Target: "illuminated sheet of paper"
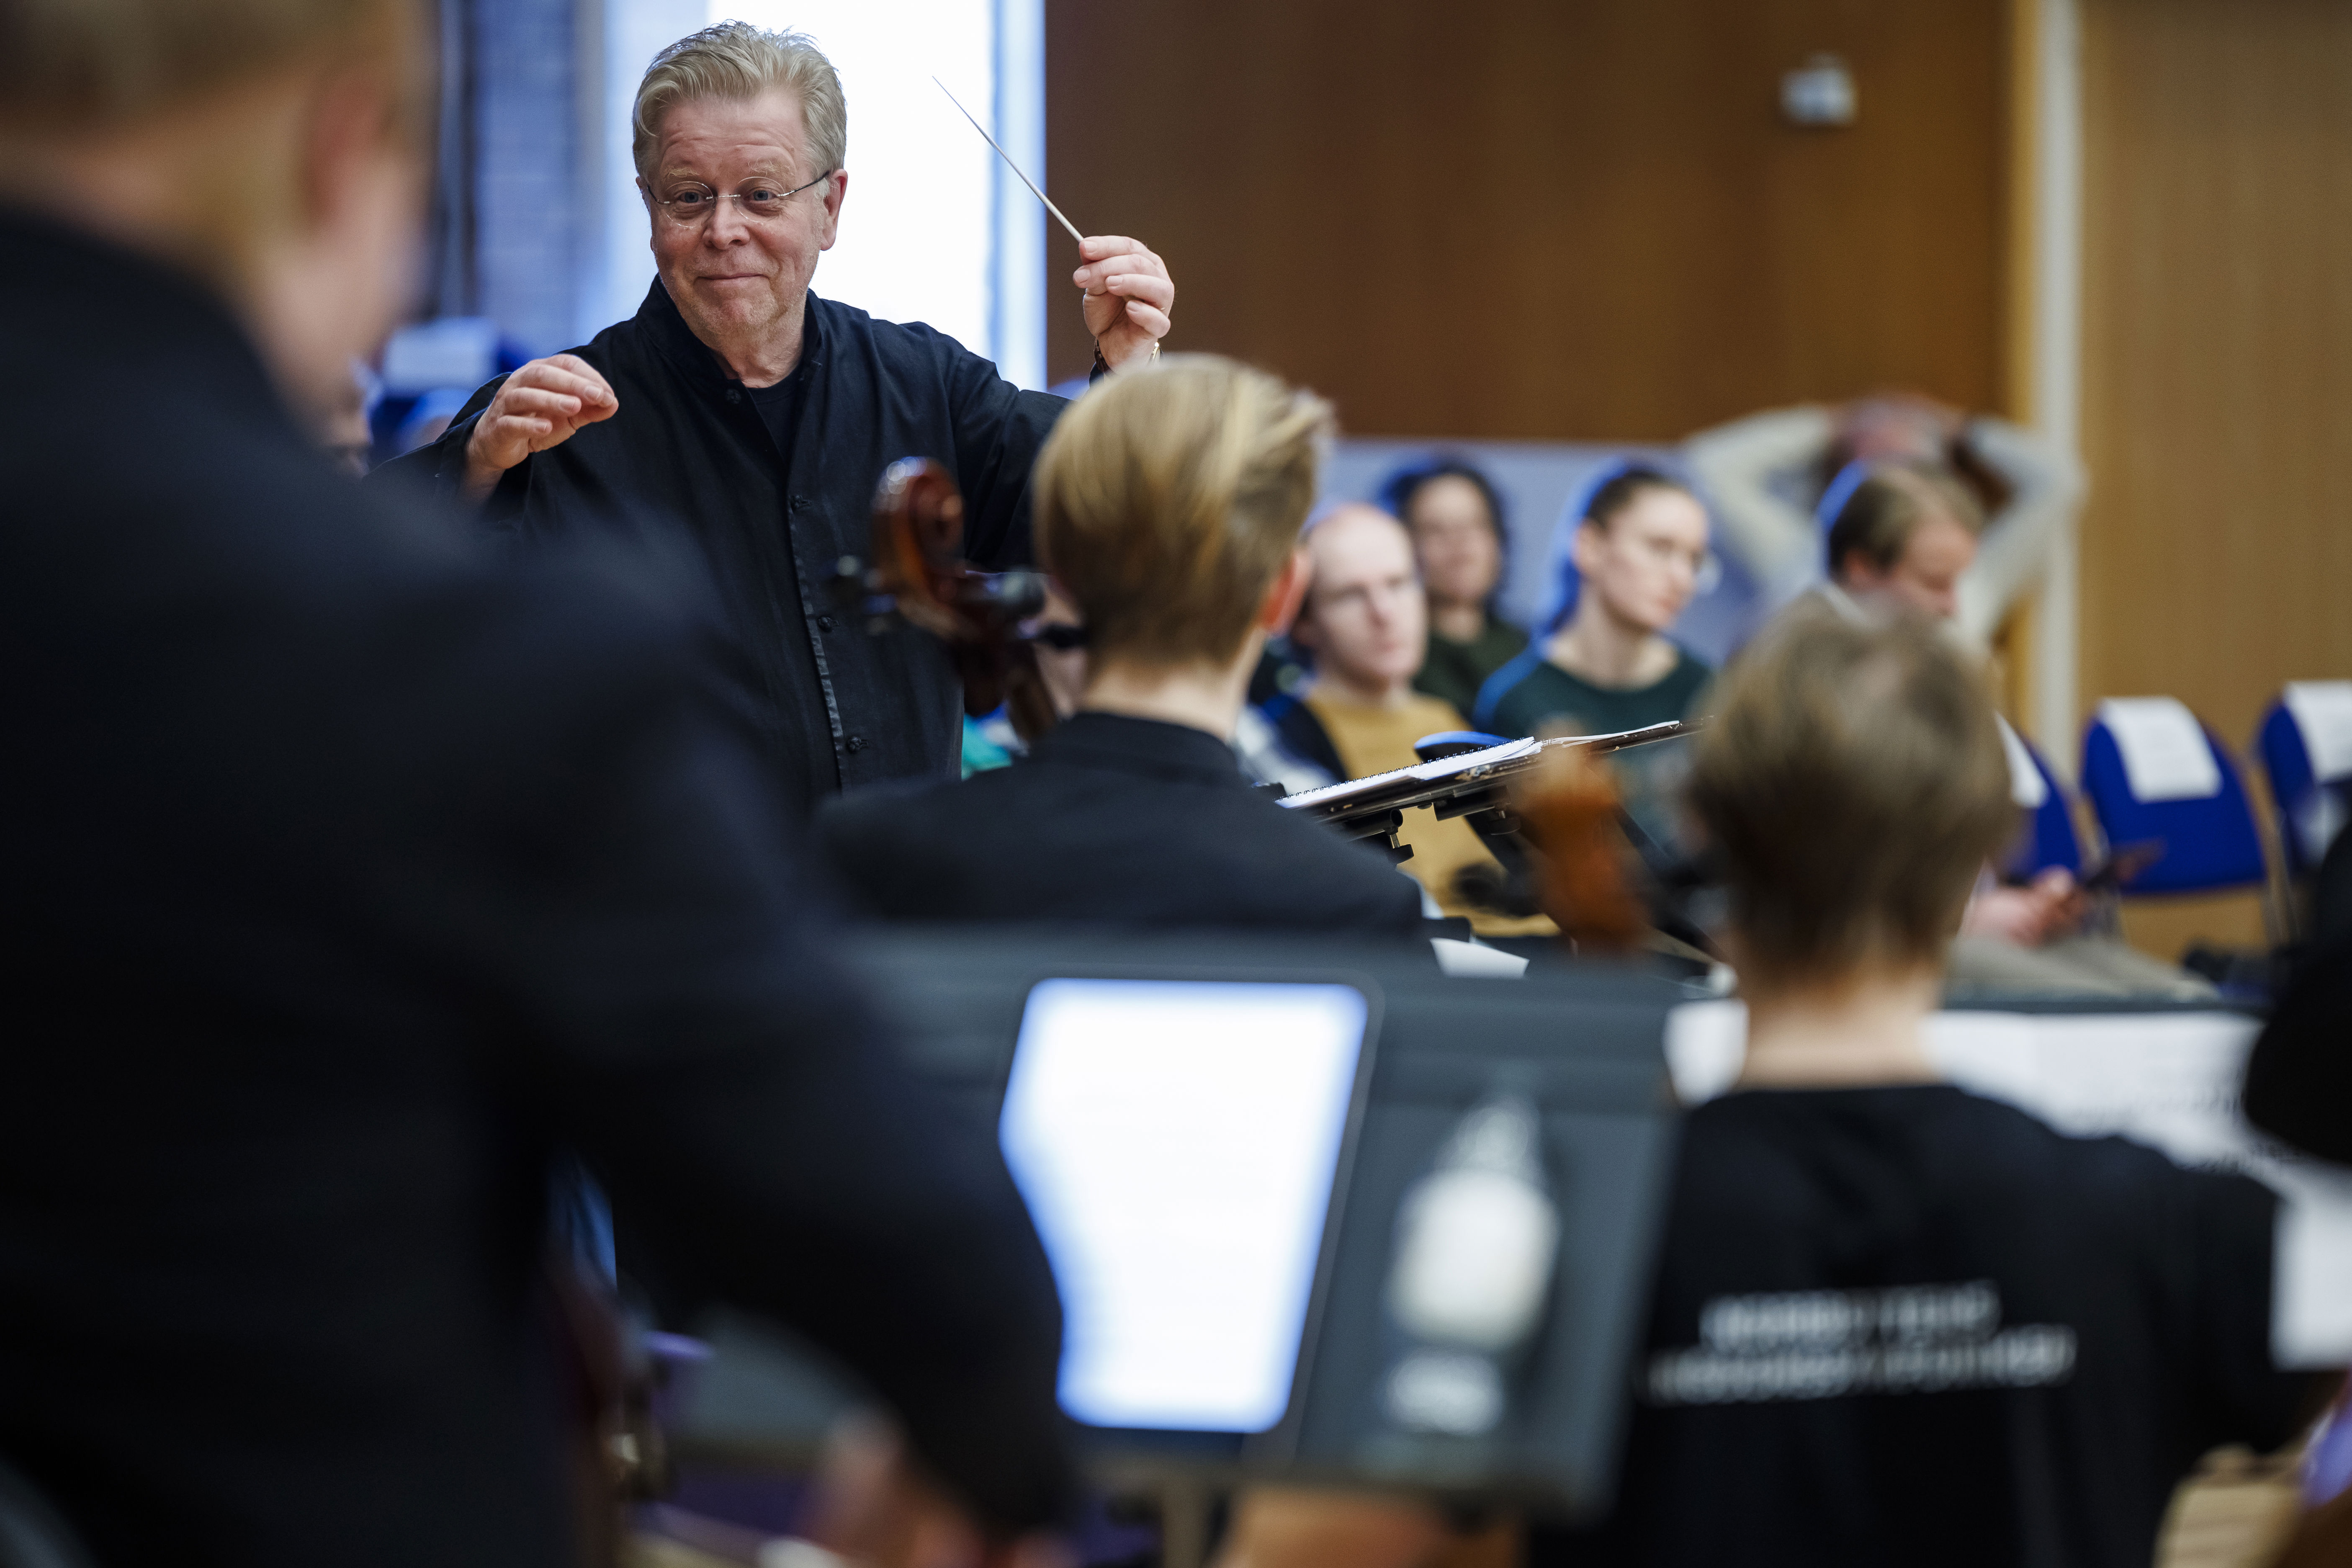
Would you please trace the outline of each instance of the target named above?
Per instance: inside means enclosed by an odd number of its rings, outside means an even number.
[[[2132,794],[2141,803],[2209,798],[2221,792],[2222,778],[2197,719],[2184,704],[2169,697],[2110,699],[2099,704],[2098,716],[2115,737]]]
[[[2332,781],[2352,776],[2352,680],[2288,682],[2284,700],[2300,731],[2318,781]]]
[[[1366,1026],[1365,997],[1345,985],[1057,979],[1038,984],[1027,1003],[999,1130],[1004,1155],[1043,1237],[1061,1291],[1066,1322],[1059,1397],[1068,1415],[1097,1426],[1258,1433],[1275,1426],[1287,1407]]]
[[[1955,1011],[1932,1016],[1927,1046],[1942,1069],[1963,1088],[2014,1105],[2063,1132],[2080,1136],[2121,1135],[2152,1146],[2182,1164],[2242,1171],[2267,1183],[2282,1194],[2273,1295],[2273,1356],[2283,1366],[2325,1368],[2352,1362],[2352,1173],[2297,1157],[2248,1127],[2239,1110],[2239,1088],[2258,1021],[2228,1012],[2086,1015],[2040,1015]],[[1746,1025],[1745,1005],[1728,1001],[1685,1005],[1669,1016],[1665,1046],[1678,1098],[1693,1104],[1728,1089],[1740,1070]]]

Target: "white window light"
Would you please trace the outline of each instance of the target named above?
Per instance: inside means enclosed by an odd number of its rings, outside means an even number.
[[[1009,379],[1032,387],[1044,385],[1043,216],[930,79],[936,73],[1034,175],[1043,171],[1043,0],[619,0],[607,8],[605,241],[588,294],[586,332],[634,312],[653,276],[646,218],[628,157],[629,114],[637,79],[656,49],[700,26],[729,18],[809,34],[839,70],[848,108],[848,187],[837,241],[818,262],[813,291],[886,320],[926,322],[997,363]]]

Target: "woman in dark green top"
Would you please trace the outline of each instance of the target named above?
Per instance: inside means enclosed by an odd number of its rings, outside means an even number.
[[[1713,671],[1664,635],[1692,598],[1709,544],[1706,511],[1687,489],[1654,469],[1627,466],[1592,490],[1572,543],[1575,596],[1550,636],[1504,666],[1486,682],[1470,711],[1475,728],[1508,736],[1611,733],[1688,717],[1696,710]],[[1665,842],[1675,837],[1671,795],[1684,764],[1679,743],[1631,750],[1617,760],[1630,811],[1652,837]]]
[[[1381,488],[1381,503],[1411,531],[1428,600],[1429,631],[1423,666],[1414,679],[1413,687],[1468,714],[1484,682],[1528,645],[1526,632],[1494,615],[1492,605],[1500,585],[1507,547],[1501,499],[1487,477],[1462,458],[1440,458],[1413,464],[1392,474]]]

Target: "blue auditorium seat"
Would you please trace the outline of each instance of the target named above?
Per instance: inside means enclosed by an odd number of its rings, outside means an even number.
[[[2153,840],[2162,843],[2164,854],[2136,879],[2127,892],[2136,895],[2213,891],[2267,886],[2267,867],[2259,830],[2237,769],[2227,749],[2200,723],[2198,728],[2218,773],[2218,786],[2210,795],[2190,799],[2141,800],[2134,794],[2118,742],[2105,717],[2095,717],[2084,734],[2082,783],[2108,845],[2117,847]]]
[[[2313,754],[2312,744],[2286,693],[2268,709],[2258,733],[2255,748],[2263,762],[2277,815],[2278,834],[2289,876],[2300,878],[2315,869],[2344,820],[2343,791],[2352,787],[2352,777],[2342,775],[2322,778]],[[2310,683],[2313,688],[2352,685],[2347,683]],[[2331,800],[2322,794],[2329,787],[2339,793]]]
[[[2055,867],[2080,878],[2084,866],[2082,847],[2073,817],[2072,799],[2038,749],[2021,735],[2015,736],[2019,745],[2042,779],[2044,792],[2041,804],[2032,809],[2029,822],[2005,868],[2011,877],[2023,881]]]

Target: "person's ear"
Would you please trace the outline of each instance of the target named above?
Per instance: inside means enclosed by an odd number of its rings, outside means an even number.
[[[1295,550],[1276,575],[1262,601],[1255,625],[1271,636],[1280,636],[1291,631],[1296,624],[1312,577],[1311,559],[1303,548]]]
[[[825,216],[819,248],[823,250],[830,249],[835,242],[841,209],[845,201],[848,176],[845,168],[834,172],[826,180],[822,192]]]
[[[1589,519],[1580,522],[1571,539],[1571,559],[1580,577],[1591,577],[1598,572],[1601,563],[1601,553],[1606,543],[1604,528]]]

